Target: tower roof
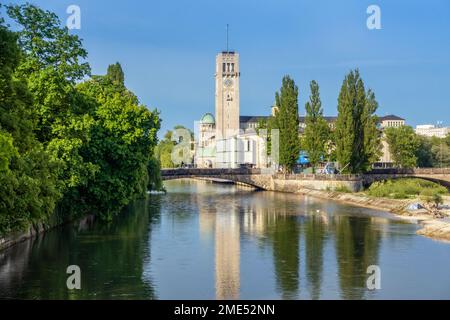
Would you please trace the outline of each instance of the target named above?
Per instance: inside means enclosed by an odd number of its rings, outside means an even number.
[[[211,113],[207,113],[204,115],[203,116],[200,121],[203,124],[215,124],[215,120],[213,115]]]

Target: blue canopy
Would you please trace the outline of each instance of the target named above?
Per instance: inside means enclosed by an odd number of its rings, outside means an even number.
[[[304,164],[309,164],[309,159],[308,154],[304,151],[300,151],[299,157],[297,163],[299,164],[306,165]]]

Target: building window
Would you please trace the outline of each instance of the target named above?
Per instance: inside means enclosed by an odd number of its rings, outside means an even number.
[[[223,72],[226,72],[226,63],[223,63]]]

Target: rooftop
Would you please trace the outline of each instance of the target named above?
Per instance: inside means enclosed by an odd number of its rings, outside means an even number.
[[[240,116],[240,123],[256,123],[260,121],[260,120],[264,120],[270,117],[271,116]],[[399,120],[399,121],[404,120],[406,120],[402,118],[395,115],[389,115],[385,116],[379,117],[380,122],[388,120]],[[324,116],[324,119],[328,122],[334,122],[337,120],[337,116]],[[305,122],[305,116],[299,116],[299,120],[301,124]]]
[[[390,114],[392,115],[388,115],[380,117],[379,116],[380,121],[393,120],[405,121],[403,120],[406,120],[402,118],[395,115],[394,115]]]

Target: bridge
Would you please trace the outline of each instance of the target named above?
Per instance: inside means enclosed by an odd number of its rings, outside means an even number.
[[[265,190],[293,192],[301,188],[306,188],[320,190],[330,189],[331,190],[344,187],[353,191],[358,191],[376,181],[380,181],[390,179],[397,179],[415,177],[435,182],[445,186],[450,189],[450,168],[401,169],[375,169],[368,173],[360,175],[342,174],[328,175],[330,174],[297,174],[267,173],[263,170],[246,168],[230,169],[215,168],[211,169],[189,168],[181,168],[177,169],[161,169],[162,180],[167,180],[187,178],[206,178],[227,180],[248,185]]]

